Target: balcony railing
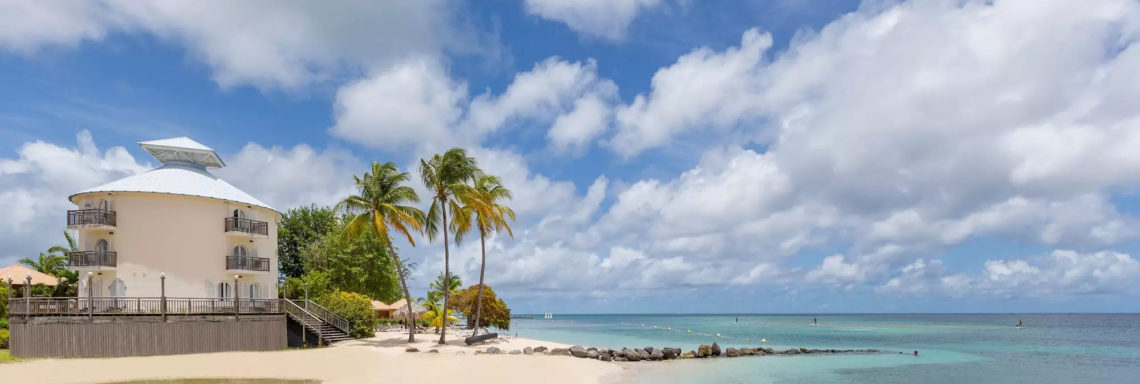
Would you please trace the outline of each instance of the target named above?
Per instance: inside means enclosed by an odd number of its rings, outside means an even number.
[[[71,210],[67,211],[67,225],[70,227],[85,226],[116,226],[116,212],[102,209],[85,209],[83,210]]]
[[[225,232],[235,232],[259,235],[268,235],[268,223],[266,222],[234,217],[227,217],[225,220]]]
[[[279,299],[217,298],[128,297],[69,297],[13,298],[9,304],[10,313],[14,316],[24,315],[37,316],[73,316],[142,315],[195,315],[218,314],[268,314],[283,313]]]
[[[117,253],[112,251],[78,251],[68,253],[68,261],[70,266],[75,267],[116,267],[117,263]]]
[[[249,257],[241,256],[226,256],[226,270],[242,270],[266,272],[269,272],[270,260],[267,258]]]

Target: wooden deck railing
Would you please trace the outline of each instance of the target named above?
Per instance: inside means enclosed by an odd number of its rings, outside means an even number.
[[[90,267],[94,266],[115,267],[117,264],[117,253],[113,251],[78,251],[68,253],[68,262],[71,267]]]
[[[245,314],[270,314],[283,313],[279,299],[212,298],[132,297],[116,298],[112,297],[80,298],[50,297],[52,298],[13,298],[9,304],[9,311],[12,316],[105,316],[138,315],[206,315]]]
[[[67,224],[69,227],[80,226],[93,226],[97,225],[116,226],[116,212],[102,209],[84,209],[82,210],[71,210],[67,211]]]
[[[264,258],[240,256],[226,256],[226,270],[239,270],[258,271],[265,272],[269,271],[270,261],[268,258]]]
[[[230,217],[225,218],[225,232],[236,232],[260,235],[268,235],[268,223],[266,222],[242,218]]]

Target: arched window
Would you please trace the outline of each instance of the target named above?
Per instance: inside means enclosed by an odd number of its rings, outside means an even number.
[[[240,246],[235,246],[233,250],[233,256],[240,257],[244,257],[248,256],[248,251],[244,246],[238,245]]]
[[[118,298],[125,297],[125,290],[126,288],[124,283],[121,279],[117,279],[113,280],[109,287],[109,292],[110,296]]]
[[[101,239],[96,242],[95,249],[97,251],[103,252],[107,252],[109,249],[109,244],[106,239]]]
[[[96,207],[100,210],[109,211],[109,203],[107,200],[103,199],[104,200],[99,200],[99,201]]]
[[[248,298],[253,299],[259,299],[260,297],[260,286],[258,283],[254,282],[254,283],[249,284],[249,293]]]
[[[240,218],[242,219],[246,218],[246,213],[240,209],[234,209],[233,212],[233,217],[236,218]]]
[[[232,284],[228,282],[222,282],[218,284],[218,288],[217,292],[219,298],[233,298]]]

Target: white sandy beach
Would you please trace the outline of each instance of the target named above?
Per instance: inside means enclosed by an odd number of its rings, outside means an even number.
[[[450,339],[447,346],[437,346],[438,335],[418,334],[415,346],[421,350],[417,353],[407,353],[406,333],[382,332],[373,338],[343,342],[328,348],[263,352],[232,352],[188,355],[94,359],[40,359],[0,365],[0,382],[28,384],[37,383],[90,383],[163,378],[259,378],[314,379],[329,383],[453,382],[498,383],[607,383],[619,381],[624,369],[617,364],[563,356],[523,355],[474,355],[475,351],[495,346],[507,351],[543,345],[548,347],[567,347],[563,344],[520,338],[515,338],[479,346],[465,346],[459,338]],[[425,352],[438,347],[439,354]]]

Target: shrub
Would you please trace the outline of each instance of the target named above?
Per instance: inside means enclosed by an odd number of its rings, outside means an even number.
[[[0,285],[0,318],[7,318],[8,312],[8,306],[7,299],[8,301],[7,295],[8,296],[7,286],[3,285]]]
[[[491,326],[508,331],[510,327],[510,310],[504,301],[498,298],[490,286],[484,285],[480,322],[479,327]],[[454,292],[451,301],[451,308],[457,310],[467,318],[467,327],[473,327],[476,308],[478,283],[466,289]]]
[[[377,319],[371,306],[371,302],[368,297],[355,293],[349,292],[337,291],[323,296],[316,301],[321,305],[327,308],[334,313],[344,318],[350,322],[350,335],[355,338],[373,337]]]
[[[5,329],[0,329],[0,349],[8,349],[9,347],[9,330]]]
[[[5,318],[0,318],[0,329],[9,329],[9,322],[8,318],[4,317]]]

